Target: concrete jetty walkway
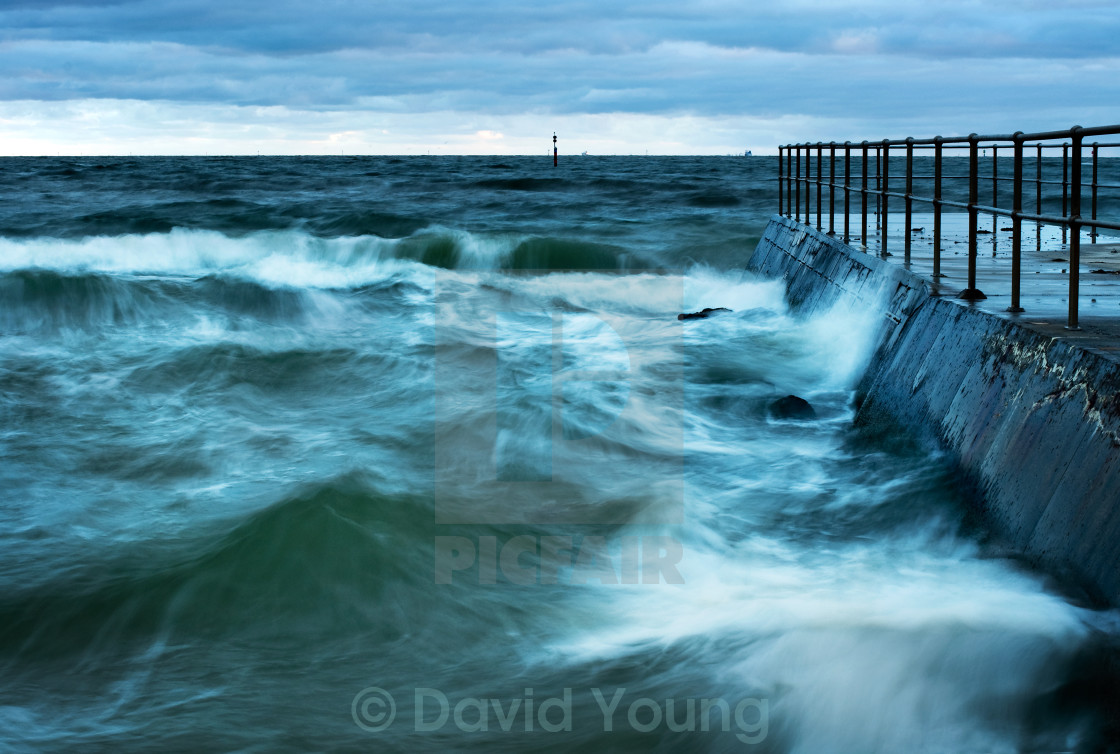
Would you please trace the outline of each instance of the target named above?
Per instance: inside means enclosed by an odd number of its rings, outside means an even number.
[[[1069,240],[1059,227],[1023,222],[1021,303],[1024,313],[1007,313],[1011,298],[1012,233],[1007,218],[981,219],[977,261],[977,287],[989,298],[974,303],[977,308],[1114,358],[1120,358],[1120,238],[1103,230],[1094,238],[1088,228],[1081,231],[1080,260],[1079,332],[1066,330],[1068,303]],[[889,216],[886,261],[907,268],[932,283],[934,292],[953,298],[968,285],[968,215],[963,213],[942,214],[941,278],[933,279],[933,214],[913,214],[910,265],[904,263],[905,229],[901,213]],[[870,219],[867,253],[880,254],[884,232]],[[860,216],[850,217],[850,228],[859,228]],[[857,238],[850,245],[864,250]]]

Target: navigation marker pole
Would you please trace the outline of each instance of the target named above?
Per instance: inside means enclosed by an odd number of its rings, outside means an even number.
[[[553,140],[554,148],[553,152],[554,162],[554,167],[556,167],[558,163],[558,158],[557,137],[554,131]]]

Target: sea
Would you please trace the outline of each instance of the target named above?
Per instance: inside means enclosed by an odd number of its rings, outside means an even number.
[[[549,157],[68,157],[0,159],[0,751],[9,752],[530,752],[1082,752],[1116,750],[1115,614],[1027,564],[983,527],[949,457],[900,428],[855,427],[854,393],[883,313],[850,307],[805,316],[788,307],[783,282],[746,271],[746,263],[778,201],[776,157]],[[786,416],[773,403],[791,394],[808,402],[812,413]]]

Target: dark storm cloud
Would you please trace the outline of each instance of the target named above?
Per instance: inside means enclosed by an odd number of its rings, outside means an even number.
[[[799,1],[782,3],[589,1],[460,3],[435,0],[383,3],[334,0],[249,3],[232,0],[168,0],[161,2],[74,0],[67,2],[11,0],[0,5],[0,100],[48,101],[117,99],[329,110],[597,113],[680,113],[766,116],[799,113],[821,118],[892,115],[1020,113],[1021,119],[1041,110],[1068,112],[1090,105],[1099,109],[1120,98],[1120,11],[1113,2],[931,2],[917,3]]]
[[[161,41],[275,55],[305,54],[348,48],[480,53],[499,51],[529,55],[567,49],[608,56],[644,51],[662,41],[695,41],[723,47],[761,47],[783,51],[814,52],[828,49],[839,34],[874,32],[882,52],[918,56],[1017,57],[1077,57],[1116,53],[1120,16],[1113,3],[951,2],[900,3],[856,2],[733,3],[595,2],[576,0],[528,4],[520,0],[483,3],[433,1],[378,3],[326,0],[312,3],[283,0],[267,3],[223,2],[216,0],[167,0],[163,2],[10,2],[0,5],[2,38],[103,41],[108,42]]]

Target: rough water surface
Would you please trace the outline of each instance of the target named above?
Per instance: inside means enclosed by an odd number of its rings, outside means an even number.
[[[424,158],[55,158],[2,160],[0,247],[0,749],[14,751],[207,750],[941,752],[1096,751],[1112,736],[1098,649],[1116,637],[1115,615],[1084,606],[989,542],[958,492],[948,460],[897,435],[866,437],[851,429],[851,399],[879,312],[798,316],[786,307],[783,284],[742,270],[776,202],[775,164],[760,158],[570,158]],[[791,394],[809,401],[813,415],[784,418],[771,405]]]

